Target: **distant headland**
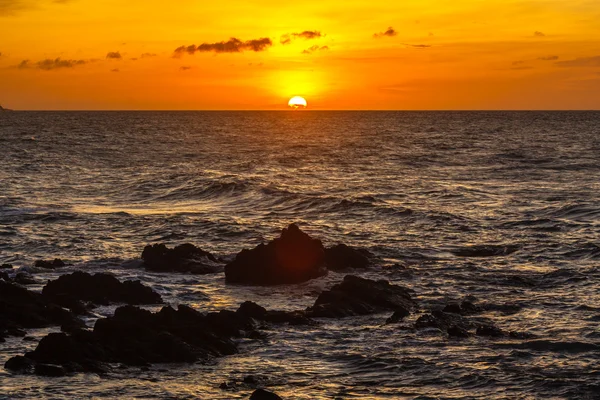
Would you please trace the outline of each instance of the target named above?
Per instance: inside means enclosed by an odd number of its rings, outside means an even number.
[[[11,109],[3,108],[0,104],[0,112],[8,111],[12,111]]]

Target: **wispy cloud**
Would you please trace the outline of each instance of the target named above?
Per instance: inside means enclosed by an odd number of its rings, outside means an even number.
[[[47,59],[35,62],[31,62],[30,60],[24,60],[15,67],[22,69],[39,69],[47,71],[59,69],[74,68],[74,67],[83,65],[88,63],[88,60],[76,60],[56,58],[57,59]]]
[[[306,49],[301,53],[304,54],[311,54],[318,51],[325,51],[329,50],[329,47],[327,46],[322,46],[314,45],[307,49]]]
[[[28,9],[36,8],[41,2],[40,0],[0,0],[0,17],[16,15],[17,14]],[[72,0],[53,0],[52,3],[58,4],[62,4],[70,2]]]
[[[535,37],[544,37],[546,36],[543,32],[539,31],[535,31],[533,35]]]
[[[120,60],[122,59],[122,55],[118,51],[116,52],[108,52],[106,56],[106,59],[113,59]]]
[[[282,35],[280,40],[281,44],[289,44],[295,39],[300,38],[308,40],[321,38],[325,35],[318,31],[313,31],[308,30],[301,32],[297,33],[293,33]]]
[[[549,55],[551,56],[547,56],[539,57],[538,60],[545,61],[555,61],[559,59],[559,56],[553,55]]]
[[[263,38],[245,41],[236,38],[232,38],[227,41],[212,43],[203,43],[199,45],[181,46],[174,50],[174,56],[179,57],[186,53],[190,54],[194,54],[197,52],[231,53],[237,53],[247,51],[259,52],[264,51],[273,44],[270,38]]]
[[[432,47],[431,45],[421,44],[405,44],[407,43],[403,44],[408,47],[416,48],[421,49],[423,49]]]
[[[389,37],[393,37],[398,35],[398,32],[392,27],[388,27],[388,28],[386,31],[378,33],[373,34],[373,37],[376,38]]]
[[[583,57],[570,60],[559,61],[554,64],[561,67],[600,67],[600,56],[594,56],[592,57]]]
[[[182,66],[178,69],[181,71],[187,71],[193,68],[189,66]]]
[[[142,54],[141,54],[140,58],[148,58],[157,57],[158,55],[154,53],[144,53]]]

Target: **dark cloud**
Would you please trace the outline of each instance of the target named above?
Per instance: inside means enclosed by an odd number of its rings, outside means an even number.
[[[115,59],[120,60],[122,59],[122,55],[118,51],[116,52],[111,52],[107,53],[106,58],[107,59]]]
[[[307,30],[302,32],[297,33],[293,33],[282,35],[280,40],[281,44],[289,44],[295,39],[300,38],[308,40],[322,38],[320,37],[326,36],[319,31],[311,31]]]
[[[539,57],[538,60],[547,61],[554,61],[559,59],[559,56],[554,55],[550,55],[550,56]]]
[[[245,51],[250,51],[259,52],[264,51],[273,44],[270,38],[263,38],[245,41],[236,38],[232,38],[227,41],[212,43],[203,43],[199,45],[181,46],[174,51],[176,58],[184,54],[184,53],[193,54],[197,52],[231,53],[237,53]]]
[[[595,56],[593,57],[586,57],[578,58],[571,60],[559,61],[554,64],[560,67],[600,67],[600,56]]]
[[[372,36],[375,38],[389,37],[393,37],[398,35],[398,32],[392,27],[388,27],[388,28],[385,32],[377,33],[376,33]]]
[[[535,31],[533,35],[536,37],[544,37],[546,36],[543,32],[537,31]]]
[[[187,71],[193,68],[189,66],[182,66],[178,69],[181,71]]]
[[[329,50],[329,47],[327,46],[322,46],[314,45],[307,49],[302,52],[302,54],[311,54],[318,51],[325,51]]]
[[[157,54],[153,53],[144,53],[142,54],[141,54],[140,58],[148,58],[157,57]]]
[[[23,60],[19,65],[18,63],[17,68],[22,69],[39,69],[48,71],[57,69],[72,68],[89,63],[85,60],[66,60],[59,58],[54,59],[47,59],[33,63],[29,60]]]
[[[424,48],[428,48],[432,47],[431,45],[421,44],[404,44],[409,47],[422,49]]]

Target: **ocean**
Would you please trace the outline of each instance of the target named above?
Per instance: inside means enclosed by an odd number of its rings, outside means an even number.
[[[0,398],[101,398],[246,399],[251,391],[243,377],[259,376],[265,387],[288,399],[595,399],[600,387],[600,112],[16,112],[0,114],[0,262],[31,273],[38,282],[28,288],[39,292],[47,281],[74,270],[112,273],[120,279],[138,279],[155,290],[171,305],[189,304],[201,312],[235,308],[248,299],[269,309],[300,310],[313,304],[318,294],[343,279],[347,273],[333,272],[302,284],[261,287],[226,284],[223,274],[197,275],[147,272],[134,266],[145,245],[192,243],[229,261],[240,251],[272,240],[291,222],[326,245],[345,244],[370,251],[379,261],[371,269],[349,273],[373,279],[381,279],[413,289],[420,309],[401,325],[384,323],[391,313],[319,321],[318,325],[271,327],[265,341],[241,340],[239,354],[219,358],[210,363],[165,365],[111,372],[107,375],[83,374],[59,378],[14,375],[0,368]],[[482,315],[508,331],[528,332],[526,337],[452,339],[433,329],[415,329],[412,324],[422,313],[465,298],[504,304],[505,310],[488,310]],[[34,348],[38,341],[12,337],[0,344],[0,363]],[[35,260],[60,258],[72,265],[53,271],[34,269]],[[98,307],[87,321],[114,313],[115,305]],[[36,340],[61,327],[28,331]],[[222,390],[221,383],[242,382],[233,390]],[[492,252],[471,252],[486,245]]]

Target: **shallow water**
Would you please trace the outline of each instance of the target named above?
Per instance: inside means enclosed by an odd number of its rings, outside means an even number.
[[[197,276],[149,274],[129,266],[147,243],[164,242],[171,245],[190,242],[227,259],[239,251],[270,239],[292,221],[327,244],[343,243],[368,249],[380,256],[380,265],[363,276],[387,279],[415,290],[422,311],[471,294],[480,300],[522,306],[516,314],[483,313],[503,329],[533,333],[533,339],[449,339],[438,332],[408,330],[418,313],[401,325],[384,325],[387,314],[327,321],[316,327],[279,327],[270,331],[267,343],[248,341],[241,344],[241,354],[216,360],[213,365],[154,366],[149,372],[132,369],[103,377],[83,374],[59,379],[13,376],[0,369],[0,398],[246,398],[253,388],[239,383],[237,391],[220,391],[219,384],[253,374],[264,378],[263,384],[288,399],[383,398],[427,399],[432,398],[599,398],[600,384],[600,113],[590,112],[134,112],[14,112],[0,115],[0,261],[30,270],[34,260],[60,257],[76,265],[61,272],[34,272],[40,283],[76,268],[112,272],[121,278],[135,277],[152,286],[171,304],[187,303],[201,310],[232,308],[249,299],[271,309],[301,309],[313,303],[318,293],[344,277],[336,272],[302,285],[261,288],[226,285],[222,275]],[[493,257],[463,257],[461,250],[478,245],[507,246],[510,254]],[[1,346],[0,362],[37,344],[11,338]],[[99,315],[109,315],[115,307],[96,309]],[[48,331],[29,332],[39,338]]]

